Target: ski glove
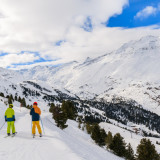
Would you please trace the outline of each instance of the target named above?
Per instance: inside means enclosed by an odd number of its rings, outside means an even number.
[[[5,119],[5,122],[7,122],[7,119]]]

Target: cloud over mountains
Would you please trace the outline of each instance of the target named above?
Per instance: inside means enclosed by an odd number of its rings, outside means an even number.
[[[124,6],[128,5],[128,0],[66,0],[68,1],[60,0],[27,0],[29,1],[21,0],[0,0],[1,5],[0,8],[0,56],[2,63],[0,65],[2,67],[18,67],[17,63],[22,63],[35,62],[38,58],[43,59],[45,64],[49,61],[53,60],[53,63],[61,63],[76,60],[80,60],[85,58],[88,56],[94,57],[100,54],[103,54],[119,47],[125,42],[132,39],[136,39],[147,34],[157,34],[157,30],[153,30],[154,26],[148,27],[144,32],[142,28],[138,29],[110,28],[105,26],[110,17],[122,13]],[[59,62],[55,61],[59,58]],[[16,58],[10,58],[12,57],[18,57]],[[21,53],[25,52],[25,54]]]

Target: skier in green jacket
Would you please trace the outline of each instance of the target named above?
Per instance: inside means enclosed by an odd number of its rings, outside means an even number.
[[[12,133],[14,136],[16,132],[15,131],[15,127],[14,123],[15,119],[15,116],[13,108],[13,104],[10,104],[8,109],[6,110],[5,115],[5,121],[6,121],[8,126],[7,127],[7,135],[10,136],[10,129],[12,129]]]

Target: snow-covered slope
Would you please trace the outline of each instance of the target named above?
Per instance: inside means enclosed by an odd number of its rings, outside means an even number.
[[[98,160],[106,160],[106,158],[110,160],[122,160],[122,159],[110,153],[104,149],[97,146],[91,139],[88,134],[78,129],[78,124],[73,121],[68,121],[69,128],[62,130],[55,126],[54,122],[51,116],[48,112],[42,112],[42,117],[45,133],[43,137],[41,138],[37,135],[35,139],[32,138],[31,131],[31,118],[29,114],[29,110],[23,108],[20,110],[18,103],[14,103],[14,107],[16,119],[15,125],[18,133],[15,137],[9,137],[5,138],[6,132],[6,124],[0,132],[0,139],[1,143],[0,148],[0,159],[3,160],[22,160],[20,159],[26,160],[30,159],[31,160],[46,160],[44,159],[51,160],[55,159],[58,160]],[[7,107],[3,104],[4,99],[0,97],[0,128],[4,122],[4,114]]]
[[[0,136],[2,144],[0,147],[0,158],[11,159],[11,155],[16,159],[20,159],[23,155],[26,159],[31,158],[44,159],[44,155],[47,153],[48,159],[55,157],[55,159],[83,159],[106,159],[106,158],[118,160],[120,159],[98,147],[93,144],[93,142],[88,135],[78,130],[76,122],[69,121],[69,127],[64,131],[62,131],[53,125],[54,123],[48,111],[48,103],[52,102],[56,103],[60,103],[64,100],[73,100],[80,107],[84,107],[80,114],[90,113],[95,117],[104,122],[107,118],[106,115],[111,117],[108,119],[111,123],[113,120],[120,121],[126,126],[130,116],[132,122],[140,124],[146,132],[160,136],[160,82],[160,62],[160,37],[148,36],[139,40],[130,42],[124,45],[118,50],[93,59],[88,58],[82,63],[74,61],[69,63],[58,66],[37,66],[33,68],[24,70],[16,71],[0,68],[0,91],[6,95],[11,95],[15,96],[25,97],[27,104],[31,104],[35,101],[38,101],[43,111],[42,119],[43,119],[46,132],[46,136],[42,139],[37,138],[34,142],[30,137],[31,131],[31,125],[30,117],[27,110],[23,109],[21,113],[19,109],[20,104],[18,102],[14,102],[16,114],[17,116],[16,127],[19,132],[18,136],[13,139],[8,143],[7,139],[2,139],[5,133],[5,128],[0,132]],[[105,129],[110,130],[114,133],[119,132],[127,138],[127,142],[133,144],[134,149],[135,149],[143,135],[139,135],[135,140],[136,143],[133,143],[134,140],[129,138],[130,134],[129,132],[111,124],[101,124]],[[0,97],[0,119],[3,124],[3,116],[5,108],[3,101],[5,100]],[[7,155],[7,147],[12,154]],[[22,151],[22,145],[28,153]],[[152,138],[151,140],[155,143],[156,139]],[[14,145],[10,148],[11,143],[17,145]],[[18,153],[13,152],[18,149]],[[33,154],[33,150],[36,152]],[[153,111],[154,113],[148,112]]]
[[[55,88],[62,90],[66,89],[80,97],[80,98],[87,99],[97,98],[98,99],[102,98],[106,100],[110,100],[114,97],[122,97],[126,99],[132,99],[136,101],[140,104],[145,108],[157,113],[160,114],[160,74],[160,62],[159,64],[160,56],[160,37],[148,36],[136,41],[132,41],[124,45],[118,50],[93,59],[87,58],[85,62],[81,63],[75,62],[68,63],[57,67],[46,67],[38,66],[31,69],[19,72],[27,79],[41,80],[46,83]]]
[[[100,123],[101,128],[104,128],[106,132],[110,131],[114,136],[116,133],[120,133],[121,135],[124,139],[124,140],[127,144],[130,143],[134,151],[135,154],[137,150],[137,148],[138,144],[139,145],[142,138],[142,136],[138,135],[136,135],[136,134],[124,129],[120,127],[118,127],[112,124],[104,123]],[[159,140],[159,139],[151,137],[146,137],[149,139],[150,139],[155,146],[157,151],[158,151],[159,154],[160,152],[160,148],[158,144],[155,143],[160,141]]]

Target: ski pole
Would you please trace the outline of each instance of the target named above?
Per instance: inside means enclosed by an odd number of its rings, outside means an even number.
[[[31,135],[32,133],[32,117],[31,119]]]
[[[40,118],[43,130],[45,136],[45,133],[43,125],[42,119]]]
[[[4,126],[6,122],[4,122],[4,123],[0,129],[0,132],[1,130]]]

